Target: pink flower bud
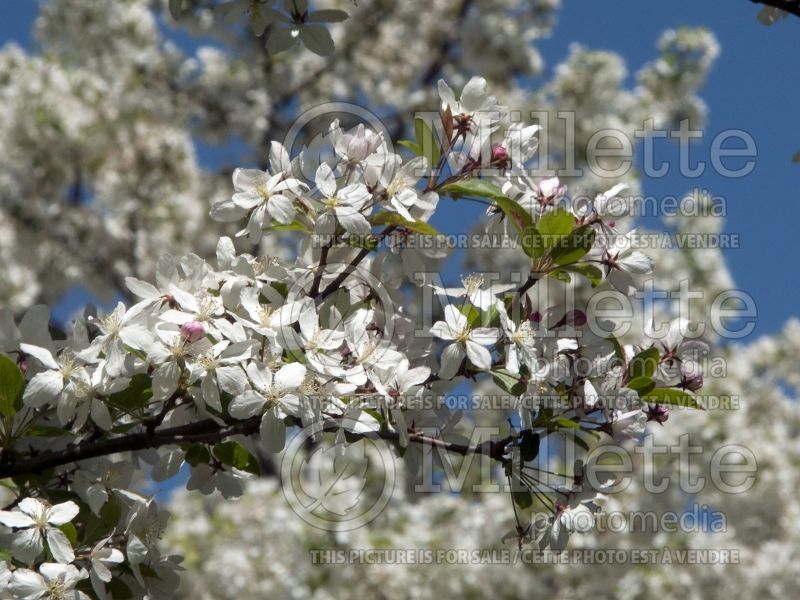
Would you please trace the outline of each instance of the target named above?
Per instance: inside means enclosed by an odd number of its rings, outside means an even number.
[[[27,357],[28,355],[21,351],[19,351],[17,357],[16,363],[18,367],[24,376],[27,372],[28,368]]]
[[[507,150],[501,145],[495,145],[492,149],[492,162],[505,163],[509,158]]]
[[[491,166],[503,170],[508,168],[511,162],[511,158],[506,148],[501,145],[495,145],[491,151]]]
[[[180,329],[182,337],[191,343],[200,340],[205,334],[205,327],[201,322],[195,321],[190,321],[181,325]]]
[[[349,161],[354,163],[363,161],[380,147],[383,142],[382,135],[366,129],[361,123],[357,129],[355,134],[343,134],[336,144],[337,151],[346,156]]]

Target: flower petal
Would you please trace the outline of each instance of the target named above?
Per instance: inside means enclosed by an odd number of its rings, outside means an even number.
[[[26,405],[35,408],[40,407],[48,403],[55,403],[62,391],[64,383],[60,372],[52,370],[48,370],[35,375],[26,388],[23,396],[23,400]]]
[[[466,329],[468,325],[467,317],[455,306],[449,303],[444,310],[445,321],[449,326],[452,332],[456,333],[457,336]]]
[[[466,342],[466,352],[473,365],[480,369],[485,370],[491,368],[491,354],[485,347],[469,339]]]
[[[499,331],[495,328],[475,328],[470,334],[469,339],[481,345],[486,346],[494,344],[499,338]]]
[[[20,350],[26,354],[32,356],[38,360],[48,369],[58,369],[59,367],[51,352],[44,348],[32,344],[22,343],[20,346]]]
[[[10,527],[14,527],[19,528],[35,526],[35,521],[28,515],[20,511],[0,511],[0,524]]]
[[[266,401],[262,396],[253,390],[247,390],[233,399],[228,407],[228,411],[231,416],[238,419],[247,419],[260,413]]]
[[[31,570],[25,569],[16,569],[14,572],[8,588],[15,598],[34,599],[41,598],[46,591],[47,586],[43,577],[39,574]]]
[[[38,528],[29,528],[15,532],[11,540],[11,544],[14,555],[21,560],[26,563],[31,561],[41,554],[44,548],[42,536]]]
[[[294,220],[296,212],[294,208],[292,200],[285,196],[278,194],[271,197],[268,202],[268,211],[279,223],[286,224],[290,224]]]
[[[280,452],[285,445],[286,429],[285,425],[279,417],[274,409],[270,409],[264,415],[262,419],[260,433],[260,440],[265,449],[269,452],[274,453]]]
[[[324,195],[330,197],[335,195],[337,187],[335,177],[330,167],[325,163],[321,163],[316,172],[315,179],[316,186],[318,187],[320,192]]]
[[[354,208],[350,206],[338,206],[335,210],[336,216],[341,225],[348,233],[365,236],[371,234],[371,226],[364,216]]]
[[[55,559],[59,562],[65,564],[72,563],[75,559],[74,551],[69,541],[64,533],[60,529],[54,528],[47,528],[46,535],[49,549]]]
[[[460,344],[454,343],[447,346],[444,350],[441,357],[441,366],[439,376],[445,379],[451,379],[457,373],[465,354]]]
[[[162,401],[168,399],[177,389],[180,377],[181,370],[175,362],[171,361],[163,364],[156,369],[152,382],[153,398],[154,401]]]
[[[79,512],[79,507],[74,501],[67,501],[56,505],[51,508],[48,513],[48,523],[54,525],[62,525],[72,520]]]
[[[306,374],[306,367],[300,363],[296,362],[282,366],[275,374],[273,385],[278,386],[285,390],[293,390],[301,385]]]

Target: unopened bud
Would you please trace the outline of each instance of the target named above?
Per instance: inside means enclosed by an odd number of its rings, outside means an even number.
[[[17,366],[24,376],[27,373],[28,367],[27,357],[28,355],[20,350],[18,353],[16,361]]]
[[[381,134],[366,130],[362,123],[358,127],[355,134],[344,134],[337,143],[336,146],[340,153],[345,155],[350,162],[360,162],[364,160],[379,148],[383,141]]]
[[[508,162],[510,158],[508,153],[506,149],[501,145],[495,145],[492,149],[492,164],[504,165]]]
[[[180,326],[180,330],[182,337],[191,343],[200,340],[205,334],[205,327],[201,322],[195,321],[189,321]]]

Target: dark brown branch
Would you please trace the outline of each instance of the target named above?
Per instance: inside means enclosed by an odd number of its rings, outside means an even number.
[[[312,285],[309,294],[312,298],[318,295],[321,283],[327,263],[328,253],[332,244],[327,243],[322,247],[318,265]]]
[[[751,0],[752,3],[759,4],[779,9],[796,16],[800,18],[800,0]]]
[[[256,433],[260,424],[260,419],[253,419],[232,425],[222,425],[211,419],[151,432],[145,430],[117,437],[79,443],[58,451],[45,451],[31,458],[15,462],[0,468],[0,479],[19,475],[34,474],[56,467],[80,461],[121,452],[140,450],[174,444],[198,442],[212,443],[233,435]]]
[[[319,299],[323,300],[336,291],[337,291],[347,278],[366,257],[371,250],[365,248],[360,251],[341,273],[319,294]],[[393,232],[397,226],[387,226],[377,237],[378,241],[382,240]],[[316,297],[316,294],[311,295]]]
[[[540,273],[534,273],[530,273],[528,278],[518,289],[514,295],[511,306],[511,314],[518,319],[519,311],[524,309],[523,301],[527,293],[541,278],[544,275]]]
[[[201,443],[215,443],[235,435],[251,435],[258,432],[261,420],[259,416],[233,424],[219,424],[213,418],[152,432],[145,430],[113,438],[79,443],[58,451],[46,451],[33,457],[0,467],[0,480],[10,477],[40,473],[49,469],[85,460],[127,451],[134,451],[176,444]],[[507,445],[512,441],[511,437],[487,441],[475,446],[453,443],[415,431],[409,433],[409,440],[414,443],[438,447],[452,453],[461,455],[482,454],[504,463],[503,455]],[[390,430],[363,434],[359,437],[399,442],[399,434]],[[322,430],[330,432],[338,431],[338,424],[330,421]]]
[[[455,45],[457,32],[460,30],[464,20],[474,0],[462,0],[456,12],[453,25],[454,34],[451,36],[443,36],[439,46],[433,52],[434,58],[429,64],[422,78],[422,82],[423,86],[427,86],[433,83],[442,70],[452,50]]]
[[[81,203],[83,195],[83,185],[82,172],[80,166],[76,166],[75,170],[74,179],[70,186],[67,198],[68,205],[77,206]]]
[[[538,281],[541,277],[541,273],[531,273],[529,277],[526,281],[518,290],[518,295],[522,296],[528,292]]]

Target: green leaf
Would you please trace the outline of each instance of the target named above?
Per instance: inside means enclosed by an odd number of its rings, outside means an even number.
[[[505,198],[501,189],[497,186],[483,179],[471,178],[451,183],[441,188],[441,193],[453,198],[468,197],[478,197],[494,199],[498,197]]]
[[[660,359],[660,355],[657,348],[651,347],[635,355],[628,364],[628,375],[630,380],[641,377],[652,378],[656,371]]]
[[[25,436],[38,437],[73,437],[75,434],[69,431],[57,427],[38,425],[36,426],[32,426],[24,431]]]
[[[418,144],[414,142],[406,140],[400,140],[398,144],[411,150],[414,154],[418,156],[422,155],[422,151]]]
[[[122,508],[118,499],[115,495],[110,494],[107,501],[100,510],[99,519],[96,520],[93,527],[87,529],[85,533],[85,539],[95,539],[111,533],[117,527],[122,516]],[[90,517],[94,517],[92,513]]]
[[[308,22],[326,22],[328,23],[339,22],[346,20],[349,16],[348,13],[342,10],[332,9],[322,9],[311,12],[308,16]]]
[[[373,408],[362,408],[363,412],[368,414],[372,416],[382,427],[385,425],[385,420],[384,416],[380,411]]]
[[[434,169],[438,163],[440,158],[440,147],[436,140],[433,130],[424,119],[417,117],[414,122],[416,141],[417,146],[420,150],[420,155],[425,157],[428,161],[430,168]]]
[[[0,355],[0,414],[7,416],[12,416],[16,413],[15,406],[15,402],[20,395],[24,384],[24,378],[22,373],[15,363],[8,357],[4,355]]]
[[[603,274],[601,269],[594,265],[586,263],[577,263],[570,265],[564,266],[559,269],[550,272],[549,275],[556,276],[555,274],[570,272],[579,274],[587,278],[593,287],[597,286],[602,282]]]
[[[576,444],[588,452],[590,449],[590,447],[586,440],[584,440],[580,435],[574,434],[571,439]],[[587,433],[592,433],[591,431]]]
[[[573,216],[562,208],[558,208],[543,215],[536,224],[537,228],[543,239],[544,246],[547,248],[554,248],[559,244],[562,237],[572,232],[575,220]]]
[[[119,525],[119,521],[122,517],[122,507],[117,497],[112,494],[108,498],[108,502],[106,502],[100,510],[100,522],[105,529],[105,531],[110,531]]]
[[[110,395],[108,399],[109,403],[114,406],[130,412],[147,406],[152,396],[152,382],[149,376],[142,374],[137,374],[132,378],[128,387],[124,390]]]
[[[138,565],[140,572],[144,577],[159,580],[160,578],[158,572],[150,565],[146,563],[142,563]]]
[[[210,454],[205,444],[196,444],[191,446],[185,454],[185,459],[187,463],[194,467],[198,466],[200,464],[208,464],[210,461]]]
[[[641,399],[649,403],[683,407],[704,410],[697,402],[696,398],[692,396],[685,391],[677,388],[657,388],[641,397]]]
[[[628,382],[625,386],[637,392],[641,397],[647,394],[655,388],[655,383],[652,378],[646,377],[636,377]]]
[[[495,384],[506,392],[515,396],[521,396],[525,391],[527,385],[520,381],[518,377],[513,375],[505,369],[501,369],[490,371]]]
[[[534,460],[537,456],[539,451],[540,437],[538,433],[535,433],[530,430],[526,430],[521,433],[519,446],[520,448],[520,457],[523,462],[528,462]]]
[[[556,241],[550,253],[551,258],[554,264],[559,265],[567,265],[575,263],[586,255],[591,249],[594,243],[595,237],[595,230],[590,226],[584,226],[575,229],[567,235],[560,238]]]
[[[547,274],[555,279],[569,284],[572,280],[572,276],[567,272],[563,270],[555,270]]]
[[[513,501],[519,508],[524,509],[528,508],[532,505],[533,499],[531,492],[526,489],[515,491],[511,491]]]
[[[467,179],[444,186],[439,192],[453,198],[470,197],[485,198],[493,200],[515,227],[520,234],[533,225],[532,217],[519,203],[505,196],[499,187],[485,180],[479,179]]]
[[[282,282],[272,282],[270,286],[274,289],[285,299],[288,295],[288,285]],[[262,295],[263,299],[262,303],[269,303],[268,299]]]
[[[346,430],[343,430],[344,434],[345,440],[348,444],[353,444],[363,439],[365,437],[361,434]]]
[[[256,475],[260,475],[260,468],[257,461],[240,443],[232,440],[216,444],[213,449],[213,453],[216,458],[224,464]]]
[[[626,355],[622,346],[616,337],[610,334],[606,339],[612,344],[616,356],[619,360],[621,364],[625,364]]]
[[[331,35],[326,27],[319,25],[304,26],[303,35],[298,36],[308,50],[322,56],[330,56],[335,51],[335,45]]]
[[[133,598],[133,594],[127,584],[117,577],[115,577],[109,582],[107,586],[110,598],[113,598],[119,600],[128,600]]]
[[[74,524],[70,522],[68,522],[58,527],[65,535],[74,548],[77,544],[77,530]]]
[[[463,304],[459,309],[462,314],[467,318],[469,327],[475,327],[481,317],[481,312],[476,308],[470,304]]]
[[[497,205],[503,212],[507,219],[512,222],[519,233],[522,233],[533,225],[532,219],[529,213],[517,202],[501,195],[496,196],[491,197]]]
[[[571,275],[564,270],[559,269],[557,270],[548,272],[548,275],[558,280],[563,282],[568,283],[572,281]]]
[[[563,428],[573,429],[580,428],[580,424],[577,422],[572,420],[565,417],[557,417],[550,422],[557,424],[558,427]]]
[[[309,232],[308,226],[301,221],[296,219],[291,223],[287,224],[283,224],[277,221],[272,221],[271,225],[271,229],[275,231],[294,231]]]
[[[539,258],[544,255],[546,249],[541,235],[537,228],[531,225],[527,227],[522,233],[521,238],[522,247],[525,252],[530,258],[535,259]]]
[[[427,223],[419,221],[409,221],[397,213],[389,211],[382,211],[371,216],[369,220],[372,225],[392,225],[405,228],[416,233],[435,236],[442,235],[439,231]]]
[[[378,246],[378,241],[376,237],[372,235],[362,236],[353,236],[352,234],[347,237],[346,242],[348,246],[370,250],[375,250]]]

